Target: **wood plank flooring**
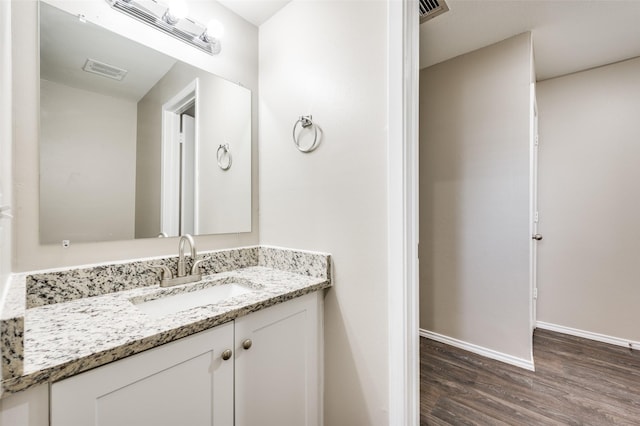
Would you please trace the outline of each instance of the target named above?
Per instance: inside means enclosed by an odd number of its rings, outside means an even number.
[[[421,337],[421,425],[640,425],[640,352],[576,337],[537,329],[534,335],[534,357],[536,372],[532,372]]]

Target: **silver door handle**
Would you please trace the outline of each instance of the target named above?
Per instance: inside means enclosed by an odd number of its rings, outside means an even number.
[[[543,239],[543,236],[540,234],[536,234],[532,236],[532,239],[539,241]]]

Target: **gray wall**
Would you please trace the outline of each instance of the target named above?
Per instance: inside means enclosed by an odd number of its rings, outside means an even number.
[[[387,425],[388,418],[387,207],[387,54],[387,3],[377,1],[300,1],[294,0],[260,27],[260,226],[262,243],[281,246],[331,252],[335,267],[334,286],[325,297],[325,425]],[[323,131],[321,144],[317,150],[309,154],[300,153],[293,144],[291,132],[297,117],[309,113]]]
[[[134,101],[92,92],[41,79],[40,83],[41,103],[40,126],[40,241],[44,244],[60,244],[64,238],[74,243],[82,242],[124,240],[134,238],[135,185],[137,108]]]
[[[531,360],[529,200],[529,171],[531,51],[531,36],[526,33],[430,67],[420,72],[420,328],[527,361]]]
[[[640,260],[640,199],[637,194],[640,178],[640,119],[640,58],[541,82],[537,86],[541,138],[539,168],[540,231],[545,235],[539,247],[538,288],[538,320],[554,324],[625,339],[640,341],[638,312]]]

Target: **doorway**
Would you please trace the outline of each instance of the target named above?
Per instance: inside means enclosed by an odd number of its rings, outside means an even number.
[[[163,105],[162,112],[163,125],[162,132],[161,206],[161,229],[159,235],[172,237],[187,234],[198,234],[198,228],[198,130],[198,80],[196,79]]]

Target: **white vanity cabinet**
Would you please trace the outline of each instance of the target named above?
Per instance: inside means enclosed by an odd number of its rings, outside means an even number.
[[[233,355],[226,361],[222,359],[222,352],[233,347],[233,322],[217,327],[141,353],[52,384],[51,389],[51,426],[133,426],[218,425],[225,426],[233,424]]]
[[[321,292],[315,292],[238,318],[234,321],[51,384],[51,426],[113,426],[238,425],[317,426],[321,424],[321,349],[322,299]]]
[[[320,293],[313,293],[251,314],[237,319],[235,323],[235,426],[269,425],[288,426],[316,426],[321,424],[321,353],[321,298]]]

